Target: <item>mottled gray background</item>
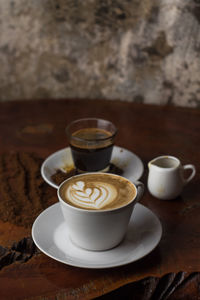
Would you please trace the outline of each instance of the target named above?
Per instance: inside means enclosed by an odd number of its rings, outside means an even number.
[[[200,0],[75,0],[0,0],[0,101],[6,101],[16,99],[52,99],[69,98],[112,99],[160,104],[170,104],[195,107],[200,106]]]

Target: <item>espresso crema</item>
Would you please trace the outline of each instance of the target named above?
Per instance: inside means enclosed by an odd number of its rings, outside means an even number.
[[[135,197],[136,193],[136,189],[134,185],[130,182],[124,178],[110,174],[101,174],[95,173],[89,174],[80,175],[70,178],[62,187],[61,192],[61,196],[64,201],[76,207],[95,210],[103,210],[116,208],[128,204]]]

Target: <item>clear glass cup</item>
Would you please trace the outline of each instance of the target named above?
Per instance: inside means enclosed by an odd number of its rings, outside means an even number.
[[[113,123],[109,121],[101,119],[95,118],[85,118],[76,120],[71,123],[66,127],[66,131],[70,146],[74,163],[75,166],[78,172],[94,172],[98,171],[105,172],[109,170],[110,163],[115,137],[117,133],[117,129]]]

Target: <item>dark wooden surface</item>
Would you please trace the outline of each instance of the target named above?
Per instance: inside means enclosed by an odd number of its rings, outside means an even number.
[[[39,252],[32,242],[31,235],[31,225],[26,219],[26,227],[23,223],[23,217],[25,213],[22,208],[20,222],[15,223],[9,215],[7,221],[1,217],[0,222],[0,299],[83,299],[99,297],[106,294],[105,299],[118,299],[128,292],[129,299],[136,299],[132,296],[137,294],[137,299],[184,299],[182,295],[188,295],[189,299],[199,299],[200,243],[200,186],[199,182],[200,166],[200,110],[189,108],[165,107],[110,101],[63,100],[59,101],[37,101],[0,103],[0,156],[11,160],[12,169],[12,159],[27,157],[32,153],[38,158],[38,169],[41,163],[47,156],[55,151],[68,146],[68,142],[65,135],[65,126],[72,120],[83,117],[99,117],[112,120],[119,129],[116,144],[132,151],[141,158],[145,166],[145,170],[142,181],[146,184],[148,170],[146,165],[152,158],[165,154],[170,154],[179,157],[183,164],[192,163],[197,167],[197,173],[194,179],[184,190],[181,196],[172,201],[161,201],[153,198],[146,189],[142,203],[151,209],[160,219],[163,229],[163,235],[160,243],[154,251],[144,258],[134,263],[118,268],[98,270],[82,269],[59,263]],[[34,189],[42,189],[41,194],[45,201],[45,205],[39,207],[40,210],[57,201],[56,190],[50,187],[37,175],[34,185]],[[1,168],[1,180],[5,186],[5,181],[9,181],[9,170]],[[32,170],[24,164],[25,175],[27,185]],[[0,200],[3,204],[5,194],[0,193]],[[34,192],[28,196],[34,201]],[[7,179],[3,180],[4,172]],[[11,190],[12,184],[8,183]],[[47,198],[52,200],[48,203]]]

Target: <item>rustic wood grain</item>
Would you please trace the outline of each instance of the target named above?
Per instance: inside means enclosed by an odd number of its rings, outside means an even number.
[[[161,201],[153,198],[146,189],[142,203],[151,209],[159,218],[163,227],[163,235],[160,243],[154,251],[142,259],[129,265],[117,268],[98,270],[82,269],[62,264],[46,256],[35,248],[31,238],[31,223],[23,224],[23,210],[21,210],[21,222],[16,223],[10,219],[4,220],[0,217],[0,299],[89,299],[105,295],[119,297],[123,294],[132,295],[141,295],[142,299],[180,299],[184,295],[193,299],[198,299],[198,293],[200,265],[200,221],[199,217],[200,211],[199,198],[200,192],[199,179],[200,169],[199,165],[200,157],[199,151],[200,141],[199,131],[200,123],[200,110],[194,109],[146,105],[130,103],[82,100],[43,101],[0,103],[0,155],[7,155],[16,163],[16,157],[24,158],[23,164],[26,169],[26,174],[36,174],[36,184],[42,184],[42,191],[49,196],[50,203],[56,201],[56,190],[41,181],[36,172],[30,173],[30,167],[24,162],[33,155],[38,158],[38,166],[44,158],[55,151],[68,146],[68,142],[65,135],[65,126],[74,119],[81,117],[92,116],[101,117],[113,121],[119,129],[116,145],[124,147],[139,155],[145,166],[145,170],[142,180],[146,185],[147,173],[147,162],[158,155],[167,154],[178,156],[184,164],[193,163],[197,169],[197,173],[193,181],[184,190],[181,196],[172,201]],[[34,202],[35,197],[33,185],[30,184],[31,175],[23,177],[27,188],[27,197]],[[3,170],[7,179],[16,172],[15,165],[11,163],[8,171],[5,166]],[[0,202],[4,201],[4,195],[0,192]],[[31,195],[28,186],[32,190]],[[24,170],[20,169],[23,175]]]
[[[96,300],[104,300],[117,299],[115,300],[124,299],[151,300],[171,300],[194,299],[199,299],[199,292],[200,274],[197,272],[192,273],[182,272],[172,273],[167,274],[160,278],[156,277],[148,277],[143,279],[139,281],[134,282],[124,286],[106,295],[96,298]]]

